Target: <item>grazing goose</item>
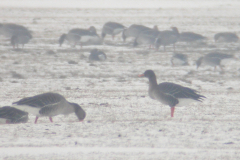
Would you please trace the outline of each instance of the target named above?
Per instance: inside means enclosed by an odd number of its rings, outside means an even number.
[[[188,65],[188,60],[187,55],[186,55],[179,53],[174,53],[171,59],[172,66],[179,65]]]
[[[160,38],[161,44],[162,45],[164,46],[164,51],[166,51],[165,47],[168,45],[173,44],[174,50],[175,52],[175,43],[178,41],[179,35],[178,29],[175,27],[170,28],[172,29],[171,31],[169,30],[161,31],[159,35],[158,36],[159,40]]]
[[[136,38],[141,32],[148,30],[152,29],[151,28],[141,25],[134,24],[129,27],[130,28],[124,29],[124,31],[122,33],[122,37],[124,41],[125,42],[128,37],[132,37]]]
[[[102,51],[97,49],[92,49],[94,50],[91,50],[89,58],[90,61],[103,61],[107,59],[107,58],[106,54]]]
[[[82,48],[82,44],[89,43],[87,44],[91,43],[90,44],[100,40],[100,37],[97,35],[95,27],[92,26],[88,29],[84,29],[76,28],[72,29],[67,33],[69,34],[62,34],[59,39],[59,45],[61,46],[64,42],[65,39],[69,41],[69,42],[73,44],[74,48],[78,43],[80,43]]]
[[[182,32],[179,36],[179,37],[178,41],[185,42],[192,42],[201,41],[206,39],[207,38],[199,34],[192,32]]]
[[[122,32],[126,27],[119,23],[115,22],[109,22],[105,23],[102,29],[102,33],[101,35],[103,40],[104,38],[107,34],[111,35],[113,40],[114,40],[115,35],[116,35]]]
[[[26,123],[28,120],[28,113],[20,110],[13,107],[7,106],[3,106],[5,107],[0,108],[0,123],[14,124],[15,123]]]
[[[14,34],[11,38],[11,44],[13,47],[14,48],[16,47],[17,49],[19,44],[23,45],[22,46],[22,48],[23,48],[25,44],[29,42],[30,39],[32,39],[32,37],[31,33],[27,33],[28,32],[24,33],[19,33],[15,35]]]
[[[207,65],[212,66],[214,67],[214,71],[216,71],[216,68],[218,65],[223,72],[223,69],[221,65],[221,60],[231,58],[235,58],[231,55],[225,54],[217,52],[212,52],[210,53],[209,53],[203,57],[201,57],[196,61],[197,69],[202,65]]]
[[[149,80],[149,88],[148,92],[150,97],[153,99],[157,100],[164,104],[169,105],[171,108],[171,117],[175,116],[174,115],[174,111],[176,106],[183,106],[194,101],[199,101],[201,102],[206,97],[201,95],[197,93],[197,91],[190,88],[184,87],[180,85],[168,82],[166,82],[160,83],[158,86],[155,73],[151,70],[147,70],[144,72],[145,73],[138,76],[141,77],[147,77]]]
[[[49,93],[45,93],[31,97],[24,98],[18,101],[13,103],[14,107],[19,109],[33,114],[36,115],[35,123],[37,123],[38,117],[44,116],[48,116],[51,122],[52,122],[52,117],[60,114],[67,115],[75,112],[76,115],[81,122],[84,118],[85,118],[86,114],[84,110],[77,104],[68,102],[63,96],[57,93],[47,92]]]
[[[228,43],[232,42],[236,42],[240,39],[239,38],[235,33],[227,32],[222,32],[215,34],[214,38],[215,42],[230,42]]]
[[[155,27],[152,29],[146,30],[141,32],[136,38],[134,42],[133,46],[136,46],[140,44],[145,44],[149,45],[149,48],[151,48],[151,46],[155,46],[156,51],[157,50],[161,44],[161,40],[158,37],[158,36],[160,33],[158,30],[157,26],[153,26]]]

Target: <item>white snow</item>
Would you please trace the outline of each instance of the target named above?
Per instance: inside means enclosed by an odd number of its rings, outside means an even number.
[[[239,57],[240,43],[214,43],[213,37],[215,33],[222,31],[231,31],[240,35],[240,18],[239,1],[219,1],[215,0],[205,1],[196,0],[190,1],[151,1],[134,4],[132,0],[126,1],[115,1],[105,6],[103,2],[90,5],[90,1],[48,1],[4,0],[0,2],[1,10],[0,14],[1,22],[10,22],[24,25],[33,31],[33,39],[23,49],[13,50],[8,39],[0,35],[0,74],[1,80],[0,91],[0,106],[10,105],[22,98],[50,91],[61,93],[71,102],[79,103],[88,115],[82,124],[73,113],[69,117],[59,116],[53,117],[54,123],[50,123],[48,117],[40,117],[37,124],[34,124],[34,115],[30,114],[28,123],[0,125],[0,159],[82,159],[89,160],[102,159],[106,160],[119,159],[142,160],[165,159],[176,159],[180,160],[193,159],[240,159],[240,118],[239,95],[240,84],[239,77],[240,60],[230,60],[224,64],[224,73],[219,70],[214,72],[212,67],[202,67],[196,70],[195,61],[201,56],[213,51],[220,51],[224,53],[234,54]],[[142,24],[150,27],[157,25],[160,30],[165,30],[173,26],[177,26],[180,32],[189,31],[195,32],[208,37],[207,44],[196,45],[192,46],[182,43],[176,43],[176,51],[188,55],[189,66],[172,67],[170,61],[173,51],[173,46],[167,46],[167,51],[163,52],[162,45],[159,52],[149,50],[148,46],[141,45],[135,48],[131,46],[133,41],[129,39],[124,43],[118,34],[113,42],[111,35],[104,38],[104,45],[87,46],[72,48],[66,43],[59,47],[58,42],[60,35],[73,28],[88,28],[93,25],[100,35],[103,24],[108,21],[117,21],[128,27],[133,23]],[[198,90],[203,95],[208,98],[201,103],[196,103],[183,107],[176,107],[174,117],[170,117],[170,107],[148,97],[148,79],[136,76],[148,69],[153,69],[157,76],[158,82],[172,82]],[[108,58],[103,62],[92,62],[88,60],[89,51],[94,48],[100,49],[105,52]],[[76,62],[78,64],[72,64],[69,60]],[[19,74],[23,76],[23,80]]]

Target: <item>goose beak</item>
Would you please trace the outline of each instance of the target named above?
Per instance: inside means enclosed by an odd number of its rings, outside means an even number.
[[[140,74],[140,75],[137,76],[139,77],[144,77],[144,74]]]

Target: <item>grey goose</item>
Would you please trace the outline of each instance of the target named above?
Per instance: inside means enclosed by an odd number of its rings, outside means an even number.
[[[98,49],[95,49],[91,50],[89,57],[89,60],[92,61],[105,61],[107,58],[106,54],[102,51]]]
[[[156,76],[153,70],[147,70],[142,74],[138,76],[141,77],[147,77],[149,80],[149,89],[148,91],[150,98],[154,99],[166,105],[169,105],[171,109],[171,117],[175,116],[174,115],[174,111],[176,106],[184,106],[191,102],[196,101],[200,102],[205,98],[207,98],[205,96],[198,94],[198,92],[196,90],[176,84],[168,82],[164,82],[159,84],[157,84]]]
[[[189,43],[194,42],[201,41],[206,39],[207,38],[199,34],[192,32],[183,32],[181,33],[180,33],[178,41],[185,42],[191,42]]]
[[[23,48],[25,44],[28,43],[31,38],[32,40],[32,35],[31,31],[27,28],[21,25],[10,23],[3,23],[1,24],[0,25],[0,35],[2,35],[8,38],[11,38],[11,44],[13,47],[13,48],[17,47],[18,49],[18,45],[21,44]]]
[[[56,116],[61,114],[66,115],[73,113],[75,113],[79,120],[81,121],[85,118],[86,114],[86,113],[78,104],[69,102],[61,95],[57,93],[48,92],[31,97],[24,98],[18,101],[13,103],[13,107],[17,108],[26,112],[36,115],[35,123],[37,123],[38,118],[44,116],[50,117],[49,118],[52,123],[52,116]]]
[[[124,41],[125,42],[128,37],[132,37],[136,38],[141,32],[152,29],[143,25],[134,24],[129,27],[123,30],[122,35],[122,37]]]
[[[158,30],[157,26],[156,27],[155,25],[153,29],[145,30],[141,32],[140,33],[135,39],[133,46],[141,45],[141,44],[145,45],[149,45],[149,49],[150,48],[153,46],[155,46],[155,48],[157,51],[160,45],[161,45],[161,41],[159,37],[158,39],[158,36],[160,33]]]
[[[175,52],[175,43],[178,41],[179,37],[179,33],[177,27],[172,27],[171,29],[173,30],[169,30],[161,31],[157,38],[159,38],[161,42],[161,46],[162,45],[164,46],[164,51],[166,51],[166,48],[165,47],[168,45],[173,44],[174,50]]]
[[[61,47],[65,40],[69,41],[74,47],[78,44],[80,43],[80,44],[82,48],[82,45],[86,43],[90,44],[92,43],[94,44],[97,40],[100,44],[101,42],[100,37],[98,36],[96,32],[96,28],[92,26],[88,29],[84,29],[78,28],[71,29],[67,34],[62,34],[59,39],[59,47],[60,45]]]
[[[0,123],[10,124],[21,123],[26,123],[28,120],[28,113],[20,110],[13,107],[7,106],[5,106],[0,108]]]
[[[102,39],[104,39],[106,35],[111,35],[113,40],[114,40],[115,35],[120,34],[126,27],[123,25],[119,23],[115,22],[109,22],[105,23],[102,29],[102,35],[101,33]]]
[[[202,57],[201,57],[196,61],[197,69],[202,65],[206,65],[214,67],[214,70],[215,72],[218,65],[219,67],[223,72],[223,69],[221,65],[221,61],[224,59],[234,58],[233,55],[230,55],[218,52],[213,52],[209,53],[206,55]]]
[[[187,55],[179,53],[174,53],[171,59],[171,62],[172,66],[181,65],[188,65],[188,60]]]
[[[239,38],[235,33],[229,32],[221,32],[216,34],[215,33],[214,38],[215,42],[229,42],[227,43],[234,42],[238,42]]]

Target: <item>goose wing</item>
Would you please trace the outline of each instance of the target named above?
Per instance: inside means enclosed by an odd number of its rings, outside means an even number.
[[[188,98],[193,99],[198,101],[202,101],[202,100],[207,97],[205,97],[197,93],[197,91],[187,87],[184,87],[180,85],[172,83],[167,82],[163,82],[165,83],[162,83],[158,85],[160,92],[161,92],[167,95],[170,95],[176,98]]]

